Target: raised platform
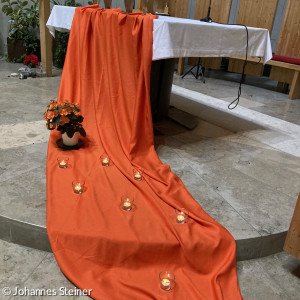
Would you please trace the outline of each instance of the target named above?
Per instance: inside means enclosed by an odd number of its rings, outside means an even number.
[[[202,205],[203,209],[229,230],[236,240],[237,246],[237,260],[243,260],[261,257],[281,251],[293,212],[299,190],[300,159],[299,146],[299,126],[240,107],[233,111],[227,111],[227,102],[175,86],[173,86],[172,104],[199,117],[199,124],[194,131],[183,131],[174,126],[172,134],[156,136],[155,140],[157,152],[163,162],[170,165],[172,170],[180,177],[196,200]],[[48,133],[43,123],[37,119],[41,115],[50,96],[47,89],[46,94],[38,102],[28,96],[27,100],[22,98],[24,109],[28,111],[27,120],[22,119],[15,125],[0,120],[0,134],[7,137],[0,144],[0,239],[42,250],[51,251],[45,227],[46,221],[45,169]],[[37,92],[44,90],[46,78],[26,82]],[[14,93],[13,85],[26,85],[22,80],[1,82]],[[39,107],[41,114],[29,114],[30,108],[25,106],[32,101]],[[4,107],[8,116],[14,106],[22,105],[21,101],[16,101]],[[5,103],[5,99],[1,94],[0,104]],[[20,133],[22,127],[22,138],[16,138]],[[170,128],[169,123],[161,125]],[[57,91],[52,91],[53,97]]]

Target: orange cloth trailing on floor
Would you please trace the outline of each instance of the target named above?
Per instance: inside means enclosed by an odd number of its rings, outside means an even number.
[[[210,217],[192,197],[178,177],[172,173],[169,166],[162,164],[156,153],[153,143],[153,131],[149,96],[152,47],[153,15],[134,14],[128,15],[118,10],[101,10],[97,4],[76,9],[71,30],[68,48],[57,101],[69,100],[80,105],[85,120],[83,124],[88,134],[83,147],[77,150],[63,152],[69,159],[69,168],[63,169],[59,168],[56,161],[63,151],[57,148],[56,141],[60,136],[59,132],[52,130],[49,142],[47,168],[47,230],[54,255],[63,273],[80,289],[93,289],[91,296],[95,299],[106,300],[186,299],[197,300],[242,299],[237,282],[235,254],[235,241],[228,231]],[[159,273],[166,270],[175,273],[175,285],[170,292],[162,290],[159,283]],[[135,197],[135,211],[127,212],[121,209],[121,196],[127,193]],[[191,211],[187,224],[177,224],[174,209],[183,207]],[[81,196],[72,192],[72,181],[78,177],[85,178],[86,190]],[[103,167],[99,159],[104,152],[110,155],[113,162],[113,166]],[[142,182],[133,179],[133,170],[137,166],[145,171]]]

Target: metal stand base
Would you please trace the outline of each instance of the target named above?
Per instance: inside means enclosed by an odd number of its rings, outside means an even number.
[[[204,82],[205,84],[205,79],[204,74],[205,70],[202,66],[200,62],[200,58],[198,59],[198,63],[195,65],[182,76],[183,79],[187,74],[192,73],[192,75],[196,78],[194,79],[198,79],[200,75],[202,79],[203,84]],[[196,74],[194,72],[193,74],[193,69],[197,67]]]

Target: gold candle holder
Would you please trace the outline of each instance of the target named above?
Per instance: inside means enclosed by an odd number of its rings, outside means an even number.
[[[179,209],[181,210],[175,209],[176,221],[178,223],[182,224],[186,223],[189,213],[189,211],[187,209],[183,208]]]
[[[122,209],[126,211],[130,211],[134,208],[133,207],[134,198],[129,195],[124,195],[121,197]]]
[[[111,162],[110,157],[105,153],[100,156],[101,164],[104,166],[110,166]]]
[[[159,278],[160,282],[160,286],[163,290],[168,291],[172,288],[172,284],[173,285],[175,280],[175,276],[173,272],[167,271],[162,271],[161,273],[160,271]]]
[[[140,169],[133,169],[133,174],[134,178],[136,181],[140,181],[142,180],[144,171]]]
[[[78,194],[82,194],[84,191],[85,184],[84,180],[81,180],[77,179],[73,181],[72,184],[73,189],[74,193]]]
[[[67,157],[58,157],[57,160],[59,168],[66,169],[64,168],[68,168],[68,164],[69,158]]]

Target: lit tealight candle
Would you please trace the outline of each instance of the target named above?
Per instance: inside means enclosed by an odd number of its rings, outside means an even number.
[[[109,159],[108,158],[104,158],[102,161],[103,166],[104,165],[108,165],[109,163]]]
[[[67,164],[63,159],[59,164],[61,168],[65,168],[65,167]]]
[[[129,210],[130,210],[132,206],[131,201],[130,203],[128,198],[127,200],[129,201],[125,201],[123,204],[124,209]]]
[[[183,215],[178,215],[177,217],[177,221],[180,223],[185,222],[185,216]]]
[[[169,279],[164,278],[164,279],[161,280],[161,283],[163,287],[163,289],[169,290],[170,288],[170,283],[171,283]]]
[[[75,191],[80,192],[82,189],[81,185],[79,184],[78,184],[74,187]]]
[[[143,170],[135,169],[134,168],[133,173],[134,179],[138,181],[141,181],[143,176]]]
[[[141,175],[138,171],[135,175],[135,178],[140,180],[142,176]]]
[[[182,224],[186,223],[189,213],[189,211],[187,209],[183,208],[181,210],[175,209],[176,218],[176,222]]]
[[[64,169],[68,167],[68,163],[69,159],[68,157],[58,157],[57,159],[59,168],[63,168]]]
[[[84,181],[78,180],[72,182],[73,188],[74,193],[78,194],[82,194],[84,190]]]
[[[129,195],[125,195],[121,197],[122,207],[123,210],[128,211],[132,210],[133,206],[134,199],[130,196]]]
[[[100,156],[100,157],[102,165],[103,166],[109,166],[110,164],[110,157],[105,153]]]
[[[160,272],[159,277],[160,282],[160,286],[163,290],[167,291],[171,290],[173,284],[175,280],[175,276],[172,272],[168,271],[162,271],[164,272]]]

